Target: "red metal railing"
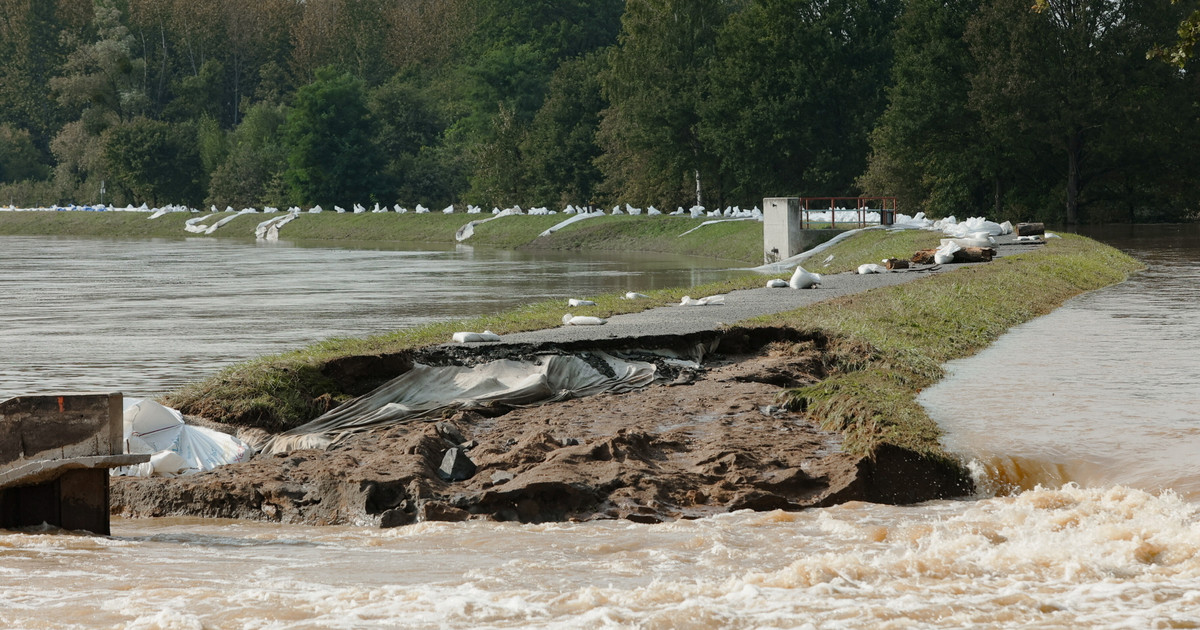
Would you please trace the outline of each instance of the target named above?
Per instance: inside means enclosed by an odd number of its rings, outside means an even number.
[[[873,211],[880,213],[880,224],[891,225],[894,221],[897,208],[897,201],[895,197],[801,197],[800,201],[802,212],[802,227],[806,229],[811,226],[810,212],[830,212],[830,228],[837,228],[837,221],[836,214],[839,208],[843,211],[856,211],[858,216],[857,227],[863,227],[867,226],[866,213]]]

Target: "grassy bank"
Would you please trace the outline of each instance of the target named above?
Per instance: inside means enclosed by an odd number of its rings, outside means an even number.
[[[756,221],[738,221],[699,227],[706,220],[666,216],[606,216],[584,220],[566,227],[546,237],[538,237],[543,231],[569,217],[562,215],[520,215],[503,217],[477,225],[466,245],[512,249],[526,248],[568,251],[633,251],[702,256],[753,264],[762,262],[762,224]],[[0,212],[0,235],[75,236],[118,238],[224,238],[253,239],[256,225],[272,215],[258,213],[239,216],[209,235],[187,233],[184,228],[186,220],[210,214],[170,213],[152,220],[145,212]],[[466,223],[492,218],[490,214],[395,213],[303,213],[280,230],[281,240],[339,243],[382,242],[456,243],[455,234]],[[211,223],[232,213],[217,213],[201,223]]]
[[[166,402],[189,413],[231,423],[255,426],[274,431],[301,424],[324,412],[330,404],[346,400],[355,395],[337,381],[330,368],[352,357],[398,355],[425,346],[447,342],[456,330],[489,330],[503,334],[554,327],[561,324],[562,304],[560,300],[540,302],[488,316],[437,323],[364,338],[333,339],[283,354],[267,356],[228,368],[213,377],[168,394]],[[887,232],[873,229],[841,242],[829,251],[833,258],[821,268],[823,272],[840,272],[889,256],[904,256],[938,241],[939,234],[920,231]],[[685,287],[647,292],[650,299],[633,301],[620,299],[618,294],[591,296],[597,306],[574,309],[575,314],[609,316],[677,303],[685,295],[708,295],[762,286],[766,277],[750,272],[738,278],[697,287]],[[479,227],[485,227],[505,221],[501,219]],[[721,225],[744,225],[748,221]]]
[[[971,355],[988,346],[1011,327],[1052,311],[1073,296],[1119,282],[1142,265],[1119,251],[1082,237],[1066,235],[1031,253],[997,259],[989,264],[971,266],[915,282],[820,303],[807,308],[754,321],[753,325],[790,327],[832,339],[833,375],[814,386],[789,391],[786,396],[793,408],[804,409],[823,421],[826,429],[844,432],[847,450],[866,454],[882,441],[931,455],[944,456],[938,441],[941,432],[915,400],[916,393],[942,379],[944,362]]]

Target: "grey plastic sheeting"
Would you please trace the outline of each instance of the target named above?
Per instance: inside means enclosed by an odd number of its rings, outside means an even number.
[[[350,401],[306,424],[271,438],[260,448],[263,453],[278,453],[307,448],[326,448],[342,434],[417,419],[441,416],[446,410],[483,408],[498,404],[517,406],[538,404],[608,392],[619,393],[644,387],[654,381],[656,370],[654,363],[620,359],[606,353],[594,352],[589,354],[608,369],[601,370],[577,355],[539,355],[534,362],[498,360],[471,367],[449,366],[435,367],[418,364],[411,370],[365,395]]]

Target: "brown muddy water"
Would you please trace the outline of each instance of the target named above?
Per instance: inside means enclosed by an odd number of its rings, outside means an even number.
[[[972,499],[899,507],[857,503],[796,513],[741,513],[651,526],[618,522],[521,525],[502,523],[426,523],[396,529],[322,528],[190,519],[115,520],[111,538],[48,532],[0,532],[0,628],[1181,628],[1200,627],[1200,500],[1194,485],[1200,419],[1196,414],[1200,240],[1195,225],[1178,244],[1163,233],[1126,245],[1151,268],[1125,284],[1079,298],[1052,314],[1016,329],[983,354],[952,366],[952,377],[924,394],[923,402],[948,428],[947,442],[972,461],[991,493]]]

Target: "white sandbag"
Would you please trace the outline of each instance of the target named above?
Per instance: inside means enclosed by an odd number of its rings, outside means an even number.
[[[717,295],[696,299],[692,298],[689,296],[684,296],[681,300],[680,306],[697,306],[720,305],[724,305],[724,295]]]
[[[594,306],[596,303],[590,300],[572,298],[568,300],[568,304],[570,307],[587,306]]]
[[[779,279],[771,279],[766,284],[766,288],[784,288],[789,287],[789,282],[785,280]]]
[[[455,343],[464,343],[493,342],[500,341],[500,336],[488,329],[481,333],[473,332],[457,332],[452,335],[452,338]]]
[[[161,470],[172,470],[171,475],[207,471],[222,465],[247,461],[255,454],[249,445],[233,436],[215,430],[185,424],[182,413],[151,400],[126,399],[123,424],[126,452],[137,454],[152,454],[152,461],[148,464],[114,469],[113,474],[143,476],[162,474]],[[186,464],[179,473],[175,458],[163,454],[172,453]],[[155,465],[156,457],[160,464]]]
[[[794,289],[802,289],[811,288],[821,282],[821,278],[819,274],[809,272],[800,266],[797,266],[788,283],[789,286]]]
[[[189,466],[186,460],[181,456],[173,451],[165,450],[152,455],[149,464],[152,475],[165,476],[176,476],[184,474],[188,471]]]
[[[935,252],[933,261],[937,264],[947,264],[953,262],[954,254],[963,248],[958,244],[957,239],[945,239],[939,248]]]
[[[1002,232],[1001,233],[1005,235],[1014,233],[1014,227],[1011,222],[1007,220],[1000,224]]]
[[[868,263],[861,265],[857,269],[857,273],[860,275],[877,274],[889,272],[884,266],[873,263]]]
[[[582,326],[604,325],[608,321],[600,317],[589,316],[574,316],[568,313],[564,315],[562,319],[563,325]]]
[[[630,291],[632,292],[628,292],[624,295],[624,299],[630,299],[628,300],[639,299],[648,299],[650,296],[640,293]]]

